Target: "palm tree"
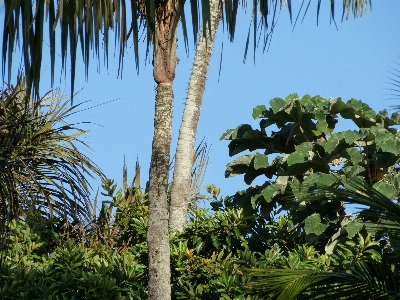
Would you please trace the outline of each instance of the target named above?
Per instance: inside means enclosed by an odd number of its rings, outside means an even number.
[[[67,122],[66,118],[74,112],[77,106],[69,107],[69,99],[62,102],[62,96],[57,90],[33,101],[26,92],[24,79],[19,78],[16,87],[10,86],[0,91],[0,236],[4,238],[5,230],[5,223],[14,219],[25,218],[31,210],[38,211],[43,217],[72,222],[79,221],[85,225],[93,221],[90,200],[90,186],[86,178],[97,176],[103,177],[101,170],[85,155],[78,151],[76,143],[85,144],[78,138],[86,132]]]
[[[79,39],[87,75],[90,55],[93,46],[98,60],[101,39],[104,43],[105,55],[108,61],[109,30],[114,28],[119,45],[119,65],[122,72],[124,53],[128,38],[132,35],[137,68],[139,64],[139,25],[143,25],[142,30],[147,33],[147,52],[153,44],[153,55],[154,79],[157,84],[155,103],[154,136],[153,136],[149,186],[149,217],[148,226],[149,266],[149,299],[170,299],[170,280],[167,193],[170,153],[173,91],[172,86],[175,75],[176,59],[176,34],[179,21],[182,22],[185,44],[188,45],[185,13],[184,8],[185,0],[155,0],[131,1],[128,9],[125,0],[81,0],[77,1],[65,0],[24,0],[11,0],[5,2],[5,23],[3,35],[3,48],[2,55],[4,76],[6,60],[8,63],[8,73],[10,77],[12,65],[12,54],[16,45],[16,40],[21,36],[23,57],[28,94],[33,91],[37,98],[39,90],[44,24],[48,21],[52,82],[54,77],[56,26],[60,26],[62,66],[66,72],[68,45],[70,50],[71,80],[71,92],[73,96],[77,46]],[[256,45],[258,28],[268,31],[267,18],[270,12],[270,7],[276,7],[278,0],[253,1],[253,44]],[[203,36],[211,32],[210,4],[209,0],[191,0],[191,18],[195,38],[198,31],[199,2],[201,2],[203,25]],[[233,40],[235,30],[237,9],[239,5],[239,0],[220,1],[224,4],[228,32]],[[343,12],[352,10],[355,16],[361,15],[370,4],[370,0],[343,0]],[[287,5],[291,16],[291,0],[279,0],[281,7]],[[129,27],[127,17],[129,9],[133,18]],[[330,10],[334,18],[334,4]],[[268,35],[266,33],[264,43],[266,43]],[[246,1],[241,2],[246,8]],[[272,10],[274,16],[276,10]]]
[[[400,299],[400,256],[398,250],[394,249],[394,256],[387,258],[383,258],[382,262],[358,260],[354,265],[347,269],[342,265],[342,269],[333,272],[309,270],[267,269],[249,270],[254,279],[248,286],[261,295],[272,295],[277,299],[317,299],[321,298],[328,299],[360,299]],[[400,207],[398,203],[390,199],[365,183],[357,182],[347,182],[347,189],[339,189],[328,186],[320,186],[317,193],[306,198],[310,201],[319,201],[324,200],[339,201],[366,206],[359,216],[375,221],[365,223],[366,230],[374,232],[381,231],[388,242],[400,240]],[[391,245],[397,249],[398,246]]]

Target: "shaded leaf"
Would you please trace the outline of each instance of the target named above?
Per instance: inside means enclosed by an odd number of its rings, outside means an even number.
[[[328,224],[321,223],[321,219],[319,214],[317,213],[314,214],[306,218],[305,223],[305,227],[304,227],[307,234],[311,234],[313,233],[317,235],[319,235],[323,233],[328,226]]]

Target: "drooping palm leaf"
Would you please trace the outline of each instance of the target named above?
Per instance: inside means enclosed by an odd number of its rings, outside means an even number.
[[[268,296],[278,300],[307,299],[396,299],[400,297],[399,289],[400,283],[397,269],[392,265],[385,263],[369,262],[359,261],[353,268],[347,271],[332,272],[307,270],[295,270],[283,269],[249,270],[254,279],[248,286],[260,295]]]
[[[100,49],[103,44],[105,65],[109,64],[108,59],[110,36],[110,30],[115,31],[115,43],[119,48],[119,68],[122,73],[123,60],[129,37],[132,32],[134,54],[137,71],[139,64],[139,31],[147,32],[147,54],[153,41],[156,20],[155,11],[164,10],[165,15],[172,13],[181,15],[185,45],[188,45],[185,11],[182,7],[186,0],[171,0],[167,1],[155,0],[56,0],[10,0],[4,1],[5,9],[2,48],[2,74],[4,79],[7,64],[8,83],[12,72],[13,55],[18,41],[22,41],[22,52],[28,95],[33,88],[36,98],[39,94],[39,86],[43,53],[43,42],[48,41],[51,66],[51,79],[53,83],[56,48],[56,33],[60,34],[61,46],[62,70],[71,72],[71,96],[74,92],[74,83],[78,44],[80,44],[86,75],[88,74],[90,53],[93,49],[98,61],[100,60]],[[261,0],[252,2],[252,12],[254,51],[255,51],[259,28],[264,32],[264,49],[275,23],[275,16],[277,4],[282,8],[287,6],[292,20],[292,0]],[[191,20],[195,41],[198,34],[200,16],[201,14],[204,28],[210,24],[209,0],[191,0]],[[224,0],[224,14],[229,36],[232,42],[236,28],[236,21],[239,4],[239,0]],[[372,7],[371,0],[343,0],[343,10],[342,15],[347,17],[352,10],[354,17],[363,15],[367,9]],[[334,18],[334,0],[330,0],[331,18]],[[245,10],[249,2],[242,0],[242,6]],[[272,15],[272,24],[268,24],[268,15]],[[318,18],[321,5],[317,6],[317,16]],[[46,27],[48,32],[48,37],[43,33]],[[203,30],[205,35],[210,30]],[[172,6],[176,10],[170,12]],[[69,62],[67,53],[69,47]],[[305,9],[304,14],[309,10]]]
[[[248,270],[253,279],[248,286],[260,295],[268,295],[272,298],[288,300],[291,299],[296,299],[297,295],[310,286],[332,275],[330,272],[317,272],[313,270],[300,270],[278,269],[251,269],[253,270]]]
[[[200,193],[203,184],[204,176],[205,176],[209,161],[209,147],[206,141],[202,140],[195,150],[192,166],[191,181],[188,201],[193,205],[202,197]]]
[[[374,299],[399,299],[400,295],[400,281],[397,267],[388,263],[384,262],[383,263],[359,261],[352,269],[347,272],[337,272],[325,278],[309,288],[300,299],[314,299],[321,295],[326,299]]]
[[[366,223],[366,227],[372,227],[376,229],[389,230],[394,234],[400,236],[400,205],[394,199],[390,199],[383,194],[367,184],[362,182],[353,181],[351,182],[344,182],[346,188],[340,188],[328,186],[320,186],[317,193],[308,197],[306,201],[318,201],[322,200],[339,201],[359,205],[361,210],[363,206],[368,208],[361,213],[365,216],[373,217],[380,220],[378,224]]]
[[[69,107],[69,100],[62,102],[62,95],[56,92],[50,93],[36,101],[26,95],[25,82],[20,79],[15,87],[11,86],[0,92],[0,213],[2,218],[0,222],[0,229],[3,229],[4,222],[25,216],[29,209],[39,210],[42,215],[70,221],[79,220],[86,223],[91,221],[90,186],[87,180],[88,177],[103,176],[101,170],[85,155],[78,150],[76,144],[80,143],[85,145],[79,138],[86,131],[76,128],[73,124],[69,124],[65,118],[78,106]]]

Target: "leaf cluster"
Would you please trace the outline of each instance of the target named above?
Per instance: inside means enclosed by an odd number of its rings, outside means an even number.
[[[82,244],[76,244],[76,240],[64,240],[61,244],[53,237],[45,236],[43,231],[39,231],[22,221],[14,221],[9,225],[11,238],[5,248],[1,251],[0,270],[0,299],[7,299],[135,299],[143,299],[146,294],[144,283],[144,265],[140,264],[131,253],[105,252],[98,253],[91,248],[87,248]],[[48,248],[47,244],[57,242],[56,248]],[[50,252],[43,252],[44,248]]]
[[[20,77],[15,87],[10,86],[0,91],[0,209],[1,216],[0,223],[0,234],[4,233],[6,222],[23,218],[36,211],[50,219],[56,218],[60,222],[80,222],[84,225],[91,221],[90,186],[87,178],[96,176],[103,177],[102,172],[90,158],[77,149],[78,144],[89,148],[80,138],[85,132],[66,120],[76,110],[77,106],[70,107],[67,100],[63,101],[62,95],[57,91],[52,92],[34,101],[27,93],[24,79]]]
[[[198,207],[190,210],[187,226],[184,232],[171,234],[171,262],[173,299],[265,299],[265,295],[259,290],[253,288],[251,284],[255,277],[253,273],[246,270],[256,270],[264,268],[323,271],[343,270],[355,265],[361,261],[380,261],[380,255],[375,249],[378,243],[373,241],[368,233],[357,231],[354,235],[354,242],[350,240],[334,249],[333,253],[329,255],[319,253],[314,246],[307,245],[301,235],[294,232],[288,233],[286,227],[288,219],[282,215],[270,225],[262,224],[263,219],[256,215],[246,216],[242,209],[229,206],[229,197],[223,198],[219,196],[220,190],[211,184],[207,189],[211,196],[213,211]],[[132,234],[114,236],[118,242],[114,243],[120,251],[131,251],[144,265],[147,261],[147,254],[145,244],[147,212],[147,194],[143,193],[132,183],[130,192],[124,193],[120,190],[116,192],[116,184],[112,185],[111,189],[104,185],[105,189],[111,191],[103,193],[112,199],[113,206],[123,214],[125,218],[118,219],[117,214],[111,224],[111,232],[114,225],[120,228],[122,232],[128,232]],[[128,198],[134,199],[123,213],[121,207],[124,207]]]
[[[231,157],[246,150],[252,152],[260,149],[264,152],[245,154],[227,165],[226,177],[244,174],[244,181],[249,184],[259,175],[265,175],[268,179],[263,185],[251,187],[224,201],[230,205],[246,208],[249,214],[259,214],[266,222],[274,223],[276,218],[286,231],[302,236],[308,245],[315,245],[320,260],[325,261],[324,268],[312,269],[304,265],[297,269],[293,268],[298,260],[293,258],[294,244],[289,244],[287,251],[287,265],[272,265],[258,269],[254,268],[248,269],[251,279],[248,285],[259,296],[276,299],[317,299],[321,298],[336,299],[398,299],[399,295],[399,206],[398,163],[400,158],[398,148],[399,134],[395,126],[399,125],[400,119],[397,113],[390,116],[386,111],[375,113],[368,105],[353,99],[345,103],[340,99],[326,99],[306,95],[301,98],[294,94],[284,99],[277,98],[270,100],[270,109],[260,105],[253,110],[253,119],[261,118],[259,130],[253,130],[250,125],[241,125],[225,133],[221,138],[230,140],[229,149]],[[336,123],[340,121],[339,117],[352,121],[357,129],[335,132]],[[345,202],[360,205],[359,213],[354,217],[345,213]],[[266,129],[274,125],[270,134]],[[286,218],[279,214],[286,211]],[[266,227],[275,228],[268,223]],[[274,159],[269,163],[271,155]]]
[[[397,199],[399,192],[399,176],[397,164],[400,158],[399,148],[400,136],[395,126],[400,124],[400,115],[396,113],[390,116],[384,111],[376,113],[367,105],[358,100],[352,99],[345,103],[340,98],[327,100],[319,96],[311,97],[307,95],[300,97],[295,93],[284,99],[275,98],[270,101],[270,109],[262,105],[254,108],[253,119],[261,118],[258,129],[253,129],[249,124],[243,124],[224,133],[220,139],[230,140],[229,155],[233,156],[245,151],[251,152],[237,158],[227,165],[225,176],[229,177],[243,174],[245,183],[250,184],[258,176],[263,175],[268,179],[260,186],[254,185],[232,197],[231,202],[241,207],[249,214],[259,213],[267,220],[271,220],[272,212],[285,211],[290,214],[287,231],[296,230],[303,233],[307,242],[318,246],[318,250],[331,252],[335,238],[347,228],[352,233],[355,225],[350,216],[346,215],[344,204],[339,201],[323,200],[311,203],[307,201],[309,196],[317,191],[319,186],[331,186],[337,188],[351,189],[349,182],[363,182],[391,199]],[[358,130],[335,131],[339,117],[352,121]],[[361,229],[362,225],[357,227],[357,231]]]
[[[139,44],[141,33],[146,37],[146,59],[150,51],[150,46],[159,47],[154,44],[155,38],[156,24],[161,24],[165,19],[174,17],[177,21],[181,20],[185,46],[188,50],[187,17],[184,8],[186,0],[133,0],[129,1],[121,0],[81,0],[73,1],[51,0],[12,0],[4,2],[5,9],[2,48],[2,74],[4,78],[6,68],[10,82],[14,51],[19,45],[18,41],[22,41],[22,54],[28,94],[33,90],[35,95],[39,96],[39,89],[42,60],[45,46],[43,44],[47,39],[51,66],[51,82],[54,82],[54,74],[56,51],[56,37],[60,32],[62,69],[66,74],[67,66],[71,66],[71,95],[74,95],[74,85],[77,57],[80,48],[86,75],[88,74],[91,51],[100,61],[100,49],[104,48],[104,63],[108,68],[109,45],[113,39],[110,33],[114,30],[114,44],[119,53],[119,72],[123,70],[123,60],[130,35],[132,38],[136,68],[139,71]],[[269,37],[272,33],[277,21],[279,12],[278,3],[281,9],[287,5],[291,21],[292,19],[292,0],[263,0],[252,2],[252,19],[246,42],[245,59],[247,54],[251,32],[253,37],[254,54],[260,39],[261,34],[260,30],[264,31],[263,48],[266,49]],[[207,36],[211,27],[209,0],[190,0],[190,16],[195,44],[199,30],[200,15],[203,22],[203,32]],[[246,10],[248,5],[247,1],[227,0],[220,3],[223,7],[223,14],[230,40],[234,39],[238,9],[240,5]],[[368,7],[372,8],[371,0],[343,0],[342,20],[346,13],[346,20],[351,10],[355,17],[364,15]],[[330,2],[330,18],[335,20],[334,0]],[[303,20],[310,4],[303,10],[303,3],[297,15],[295,25],[300,14],[304,12]],[[317,14],[318,19],[321,5],[318,1]],[[271,26],[268,18],[272,14]],[[48,38],[45,37],[45,31],[48,31]]]

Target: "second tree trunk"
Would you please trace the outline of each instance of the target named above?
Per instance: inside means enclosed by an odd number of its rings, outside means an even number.
[[[173,177],[171,190],[170,213],[169,227],[172,229],[183,231],[187,220],[188,202],[191,180],[191,170],[193,165],[194,155],[194,148],[196,137],[198,123],[206,81],[207,73],[213,48],[216,32],[222,16],[220,0],[210,0],[211,36],[207,27],[207,38],[205,38],[203,30],[201,31],[198,42],[189,84],[188,92],[179,133]]]

